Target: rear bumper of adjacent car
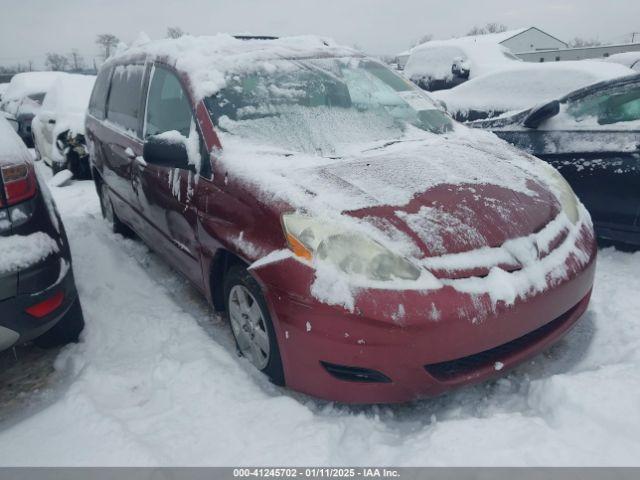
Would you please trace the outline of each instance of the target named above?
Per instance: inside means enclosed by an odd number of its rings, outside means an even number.
[[[542,291],[508,305],[500,302],[494,306],[487,297],[460,292],[449,286],[433,291],[405,291],[383,290],[360,292],[354,312],[317,301],[308,292],[314,276],[310,268],[293,259],[262,267],[253,273],[265,289],[279,342],[287,386],[317,397],[349,403],[380,403],[403,402],[436,395],[453,388],[478,382],[499,375],[552,345],[576,323],[588,306],[595,270],[596,250],[592,235],[588,234],[583,246],[588,256],[587,263],[579,267],[568,260],[567,277]]]
[[[640,225],[636,226],[622,226],[618,224],[614,224],[602,222],[595,222],[594,225],[598,238],[612,242],[640,247]]]
[[[60,257],[53,257],[42,263],[30,268],[25,281],[37,282],[44,278],[51,277],[52,272],[57,272],[57,277],[45,288],[35,293],[25,293],[0,301],[0,351],[9,348],[16,344],[27,342],[41,335],[50,329],[63,318],[76,299],[77,293],[72,270],[67,260]],[[28,308],[43,305],[41,311],[48,312],[39,318],[26,312]],[[60,265],[55,270],[51,267],[56,264]]]

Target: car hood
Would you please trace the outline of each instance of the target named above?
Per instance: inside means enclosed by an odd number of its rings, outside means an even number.
[[[241,175],[256,184],[271,200],[274,196],[286,201],[281,213],[294,209],[323,217],[346,216],[379,231],[405,254],[418,257],[428,257],[503,245],[505,241],[538,232],[561,211],[558,200],[541,179],[538,161],[498,140],[492,135],[475,130],[470,139],[441,138],[397,143],[349,157],[291,168],[295,164],[306,163],[303,158],[286,157],[287,168],[276,167],[275,158],[261,158],[271,168],[265,168],[257,162],[245,162]]]

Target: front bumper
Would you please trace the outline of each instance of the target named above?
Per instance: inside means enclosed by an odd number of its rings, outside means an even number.
[[[63,318],[76,299],[77,295],[73,274],[69,260],[62,257],[54,257],[41,264],[29,269],[29,277],[25,281],[36,282],[51,275],[52,267],[52,262],[57,262],[61,266],[57,269],[58,275],[48,287],[36,293],[23,293],[0,302],[0,351],[9,348],[14,345],[27,342],[41,335],[50,329]],[[32,317],[25,310],[30,307],[53,297],[62,290],[64,296],[61,304],[49,314],[41,318]]]
[[[563,336],[577,321],[587,308],[595,272],[596,248],[592,234],[587,234],[582,245],[590,257],[585,266],[577,267],[571,259],[567,259],[567,278],[537,294],[516,300],[512,306],[499,302],[493,307],[488,296],[466,294],[448,286],[434,291],[398,291],[388,290],[360,291],[354,313],[315,300],[309,293],[314,278],[313,269],[293,259],[263,266],[252,272],[265,290],[277,336],[287,384],[290,388],[321,398],[349,403],[382,403],[403,402],[436,395],[453,388],[478,382],[501,374],[548,347]],[[346,381],[327,371],[326,364],[358,368],[379,373],[391,381],[381,382]]]

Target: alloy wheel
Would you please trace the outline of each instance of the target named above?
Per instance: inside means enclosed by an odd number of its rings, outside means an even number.
[[[247,288],[241,285],[234,285],[229,292],[229,316],[234,335],[240,352],[258,369],[262,370],[267,366],[270,356],[270,344],[269,333],[266,322],[261,309],[256,299]]]

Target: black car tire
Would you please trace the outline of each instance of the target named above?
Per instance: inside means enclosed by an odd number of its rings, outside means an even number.
[[[112,202],[110,198],[108,186],[103,182],[99,182],[99,196],[102,215],[109,225],[112,232],[126,236],[131,236],[132,232],[130,228],[121,222],[114,210]]]
[[[51,348],[77,342],[85,324],[80,301],[77,296],[75,300],[65,315],[56,325],[39,337],[33,341],[39,348]]]
[[[224,285],[223,283],[226,316],[231,327],[230,311],[229,308],[231,290],[235,286],[240,286],[246,288],[256,301],[260,309],[264,323],[268,332],[269,342],[269,360],[265,367],[260,370],[263,373],[275,384],[281,386],[285,385],[284,373],[277,340],[275,332],[269,312],[260,287],[256,281],[249,273],[246,269],[238,265],[234,265],[229,269],[224,278]],[[239,343],[233,328],[231,328],[239,354],[242,354]]]
[[[64,170],[66,167],[61,166],[58,162],[52,161],[51,165],[51,169],[54,176],[55,175],[60,172]]]
[[[91,172],[89,166],[89,160],[88,156],[80,157],[77,153],[73,151],[69,151],[66,155],[66,161],[67,167],[72,173],[74,178],[78,180],[91,180]]]

